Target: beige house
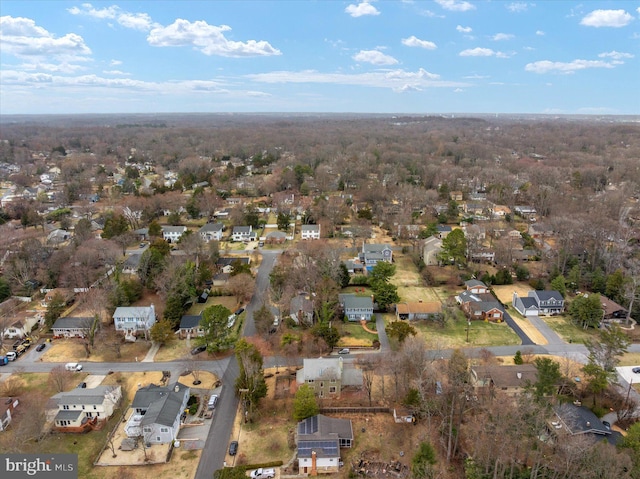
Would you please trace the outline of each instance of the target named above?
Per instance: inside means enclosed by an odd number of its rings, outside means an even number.
[[[303,361],[303,368],[297,371],[297,376],[296,378],[298,385],[306,384],[314,389],[316,395],[321,398],[328,397],[339,397],[342,388],[349,386],[362,387],[362,372],[354,367],[345,366],[342,357],[320,358],[305,358]]]
[[[71,432],[80,433],[99,428],[110,418],[120,402],[122,395],[121,386],[99,386],[94,388],[76,388],[70,391],[59,393],[50,398],[55,405],[54,430],[62,432]]]
[[[510,396],[516,396],[522,393],[525,387],[530,383],[536,382],[537,378],[537,370],[533,364],[523,364],[521,365],[511,365],[507,366],[495,365],[478,366],[471,369],[471,382],[478,394],[489,395],[498,393]]]

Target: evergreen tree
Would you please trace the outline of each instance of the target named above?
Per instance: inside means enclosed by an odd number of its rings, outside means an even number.
[[[315,395],[315,390],[305,383],[298,388],[296,392],[293,404],[293,417],[295,421],[300,421],[318,414],[319,412],[319,407]]]

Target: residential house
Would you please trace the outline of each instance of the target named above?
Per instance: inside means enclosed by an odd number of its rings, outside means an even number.
[[[96,429],[100,429],[113,414],[121,400],[122,394],[121,386],[98,386],[94,388],[76,388],[66,392],[61,392],[55,395],[51,399],[56,412],[53,429],[59,432],[81,433]]]
[[[555,420],[550,423],[549,430],[554,433],[559,441],[564,435],[577,436],[583,436],[591,439],[595,442],[599,442],[603,439],[615,444],[622,436],[620,433],[616,432],[605,426],[599,418],[589,409],[583,406],[570,403],[564,403],[554,408]]]
[[[451,191],[449,195],[450,199],[450,200],[454,201],[459,202],[463,201],[463,192],[461,191]]]
[[[142,256],[142,253],[133,253],[128,255],[127,255],[125,260],[122,265],[122,272],[126,274],[137,274]]]
[[[353,428],[351,420],[334,418],[322,415],[317,415],[308,418],[298,423],[296,437],[298,464],[298,469],[301,474],[314,476],[323,473],[338,473],[340,465],[340,448],[351,448],[354,440]]]
[[[480,242],[486,240],[486,231],[485,227],[473,224],[466,223],[462,228],[463,231],[467,239]]]
[[[431,236],[425,240],[423,245],[422,252],[422,258],[425,265],[430,266],[434,266],[439,264],[439,256],[442,251],[442,240],[435,236]]]
[[[409,302],[397,303],[395,306],[397,320],[432,320],[439,319],[442,314],[442,304],[438,301],[432,301],[426,302],[421,301],[417,302]]]
[[[223,273],[229,273],[233,272],[234,265],[249,265],[251,260],[250,257],[231,256],[227,257],[221,257],[217,260],[216,265],[219,270]]]
[[[211,241],[222,241],[222,234],[225,226],[221,223],[208,223],[199,228],[199,233],[202,238],[204,242],[208,243]]]
[[[187,226],[162,226],[163,239],[169,243],[174,243],[178,242],[181,237],[187,230]]]
[[[548,290],[536,290],[534,291],[529,291],[527,296],[535,298],[539,310],[539,314],[548,315],[552,315],[561,314],[564,309],[564,299],[558,291]]]
[[[234,226],[232,232],[232,241],[243,242],[253,241],[257,238],[256,232],[254,232],[251,225],[246,226]]]
[[[364,271],[364,265],[356,258],[357,259],[343,261],[346,267],[349,274],[362,274]]]
[[[522,393],[527,385],[537,382],[537,370],[535,366],[531,364],[523,364],[521,365],[493,365],[475,366],[471,368],[471,383],[479,395],[492,395],[496,393],[512,396],[516,396]]]
[[[456,296],[456,300],[460,304],[462,309],[470,320],[482,320],[496,322],[503,322],[504,310],[502,306],[492,294],[486,293],[476,293],[466,290]]]
[[[181,339],[196,337],[200,337],[204,336],[205,331],[200,325],[202,318],[202,314],[198,315],[183,315],[179,325],[178,334]]]
[[[548,225],[544,223],[535,223],[528,226],[528,233],[532,238],[537,239],[553,236],[554,232],[553,228]]]
[[[628,310],[618,304],[605,296],[600,295],[600,299],[602,304],[603,312],[603,322],[619,322],[627,318]]]
[[[471,279],[464,282],[466,290],[473,294],[489,294],[490,290],[485,283],[479,280],[475,279]]]
[[[290,317],[298,324],[303,324],[312,325],[314,317],[314,308],[313,303],[309,296],[305,293],[301,293],[292,298],[290,304]]]
[[[47,308],[53,299],[57,296],[61,297],[66,305],[73,302],[75,294],[72,288],[55,288],[48,290],[40,290],[42,291],[46,291],[44,296],[41,301],[41,305],[43,308]]]
[[[167,386],[160,386],[152,384],[138,389],[130,407],[133,411],[125,426],[125,432],[128,437],[143,437],[145,443],[154,444],[165,444],[170,443],[176,439],[180,428],[182,416],[186,408],[190,393],[190,388],[177,382]]]
[[[452,227],[448,225],[440,224],[439,223],[436,227],[437,233],[435,236],[437,236],[437,238],[442,239],[446,238],[451,232],[452,231]]]
[[[518,294],[514,290],[512,298],[512,305],[517,312],[526,317],[529,316],[538,316],[539,310],[537,302],[535,298],[530,296],[524,297],[519,297]]]
[[[303,368],[298,370],[296,374],[296,381],[298,385],[306,384],[312,388],[317,396],[322,397],[340,397],[341,391],[345,388],[350,387],[361,388],[363,379],[362,371],[356,368],[354,364],[350,363],[345,364],[342,357],[335,357],[321,358],[303,358]]]
[[[371,296],[361,296],[353,294],[339,294],[339,300],[344,316],[350,321],[370,321],[373,315],[373,300]]]
[[[389,262],[389,263],[393,262],[393,252],[391,246],[387,244],[368,244],[363,242],[362,250],[359,255],[360,261],[364,264],[367,271],[372,270],[375,265],[380,261]]]
[[[511,210],[508,206],[502,205],[494,205],[490,208],[490,212],[493,218],[500,219],[504,218],[508,215],[511,215]]]
[[[286,241],[287,237],[287,233],[280,231],[272,231],[266,234],[266,243],[269,244],[282,244]]]
[[[95,326],[97,322],[97,318],[95,317],[61,317],[57,319],[52,327],[52,331],[55,338],[62,338],[60,337],[70,338],[74,337],[81,338],[88,337]]]
[[[11,398],[7,397],[0,397],[0,431],[5,431],[10,424],[14,416],[14,412],[20,403],[19,399],[14,397]]]
[[[309,240],[320,239],[321,229],[320,224],[316,225],[301,225],[301,240]]]
[[[133,307],[117,307],[113,315],[115,330],[124,333],[127,340],[134,341],[138,334],[142,334],[147,338],[150,329],[156,321],[155,309],[153,304],[147,307],[143,306]]]
[[[402,225],[398,224],[397,227],[397,234],[398,238],[409,239],[416,239],[418,238],[423,227],[420,225],[413,224],[411,225]]]
[[[71,238],[71,233],[67,231],[60,229],[55,229],[48,234],[47,239],[47,244],[54,245],[59,245],[67,241]]]

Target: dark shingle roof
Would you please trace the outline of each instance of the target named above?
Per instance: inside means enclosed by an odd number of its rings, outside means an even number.
[[[179,329],[191,329],[197,327],[202,319],[202,315],[184,315],[181,319],[180,326],[179,324]]]
[[[92,317],[59,317],[56,321],[51,329],[89,329],[93,323],[97,320]]]

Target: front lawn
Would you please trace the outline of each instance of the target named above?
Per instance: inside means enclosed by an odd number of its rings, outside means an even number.
[[[208,296],[206,303],[194,303],[184,315],[199,315],[205,309],[211,306],[216,305],[221,305],[227,308],[233,313],[237,308],[237,302],[235,297],[231,296]]]
[[[360,322],[340,322],[335,324],[341,336],[338,347],[363,346],[372,346],[374,340],[378,339],[377,334],[373,334],[365,331]],[[375,330],[375,322],[368,322],[367,327],[372,330]]]
[[[588,339],[594,339],[598,334],[597,330],[590,328],[586,330],[575,325],[571,320],[569,316],[561,315],[555,316],[540,316],[540,319],[544,320],[547,324],[552,329],[566,342],[583,343]]]
[[[467,331],[468,325],[466,320],[458,318],[448,321],[443,327],[432,321],[411,321],[411,325],[418,330],[418,336],[423,338],[430,346],[436,345],[440,349],[471,347],[485,347],[507,345],[519,345],[521,341],[514,331],[505,323],[494,323],[482,321],[472,321],[468,335],[469,341],[467,343]],[[384,321],[389,322],[395,320],[395,315],[387,314]]]

